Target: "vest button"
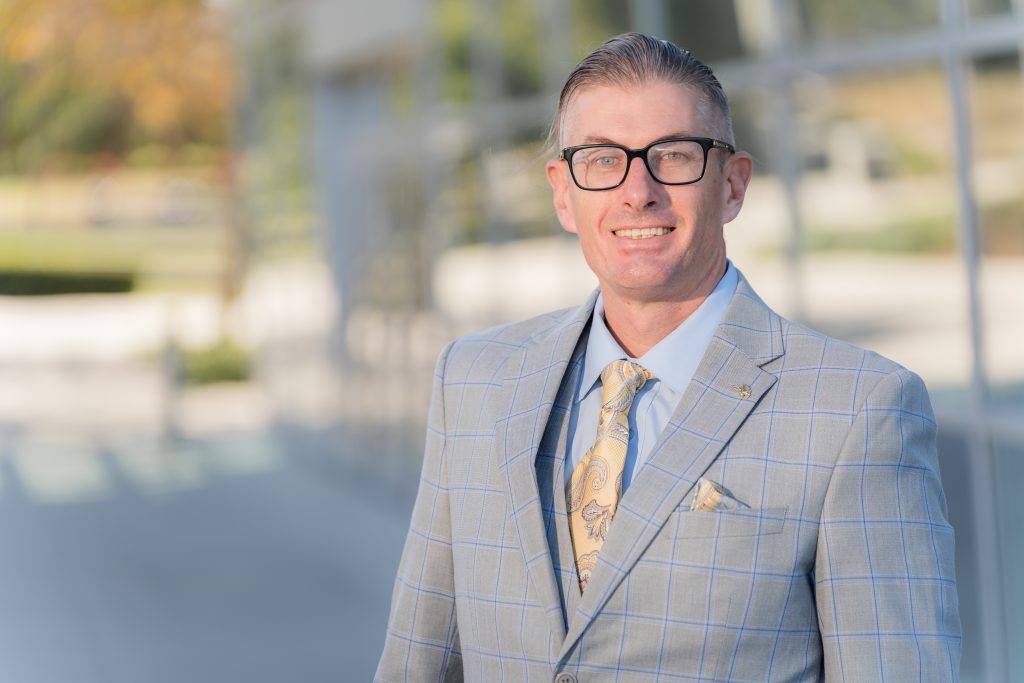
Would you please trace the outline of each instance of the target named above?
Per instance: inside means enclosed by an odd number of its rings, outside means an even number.
[[[574,674],[567,672],[561,672],[556,675],[554,679],[554,683],[578,683],[576,676]]]

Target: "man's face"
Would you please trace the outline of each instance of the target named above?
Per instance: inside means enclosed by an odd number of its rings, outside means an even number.
[[[738,214],[751,173],[751,158],[745,153],[732,154],[715,148],[709,154],[705,176],[697,183],[680,186],[664,186],[651,177],[641,159],[633,159],[625,180],[618,188],[601,191],[580,190],[573,182],[565,161],[553,160],[547,164],[547,177],[552,187],[556,212],[563,229],[578,235],[586,262],[596,275],[605,295],[636,301],[686,301],[705,294],[708,281],[713,286],[726,266],[723,225]],[[688,136],[721,137],[718,128],[707,117],[696,93],[689,87],[660,81],[629,87],[602,85],[584,88],[570,100],[563,121],[561,146],[608,142],[639,148],[666,137]],[[656,235],[637,238],[626,231],[656,227]]]

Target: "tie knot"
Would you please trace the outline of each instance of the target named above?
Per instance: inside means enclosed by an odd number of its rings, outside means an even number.
[[[653,378],[652,373],[638,363],[633,361],[620,359],[609,363],[601,373],[602,385],[602,410],[617,412],[628,411],[631,404],[637,392],[648,380]]]

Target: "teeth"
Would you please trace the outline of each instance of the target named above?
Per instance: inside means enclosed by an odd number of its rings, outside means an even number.
[[[645,228],[643,229],[627,229],[612,231],[616,236],[634,239],[640,239],[667,234],[672,231],[668,228]]]

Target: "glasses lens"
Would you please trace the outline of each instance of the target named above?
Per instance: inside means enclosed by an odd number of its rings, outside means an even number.
[[[596,146],[579,149],[573,154],[571,163],[574,178],[579,185],[586,189],[601,189],[613,187],[619,184],[625,176],[627,168],[627,156],[624,151],[615,147]]]
[[[704,148],[698,143],[693,141],[670,141],[650,147],[647,157],[650,168],[655,177],[663,183],[685,183],[692,182],[700,178],[704,170],[705,158]]]

